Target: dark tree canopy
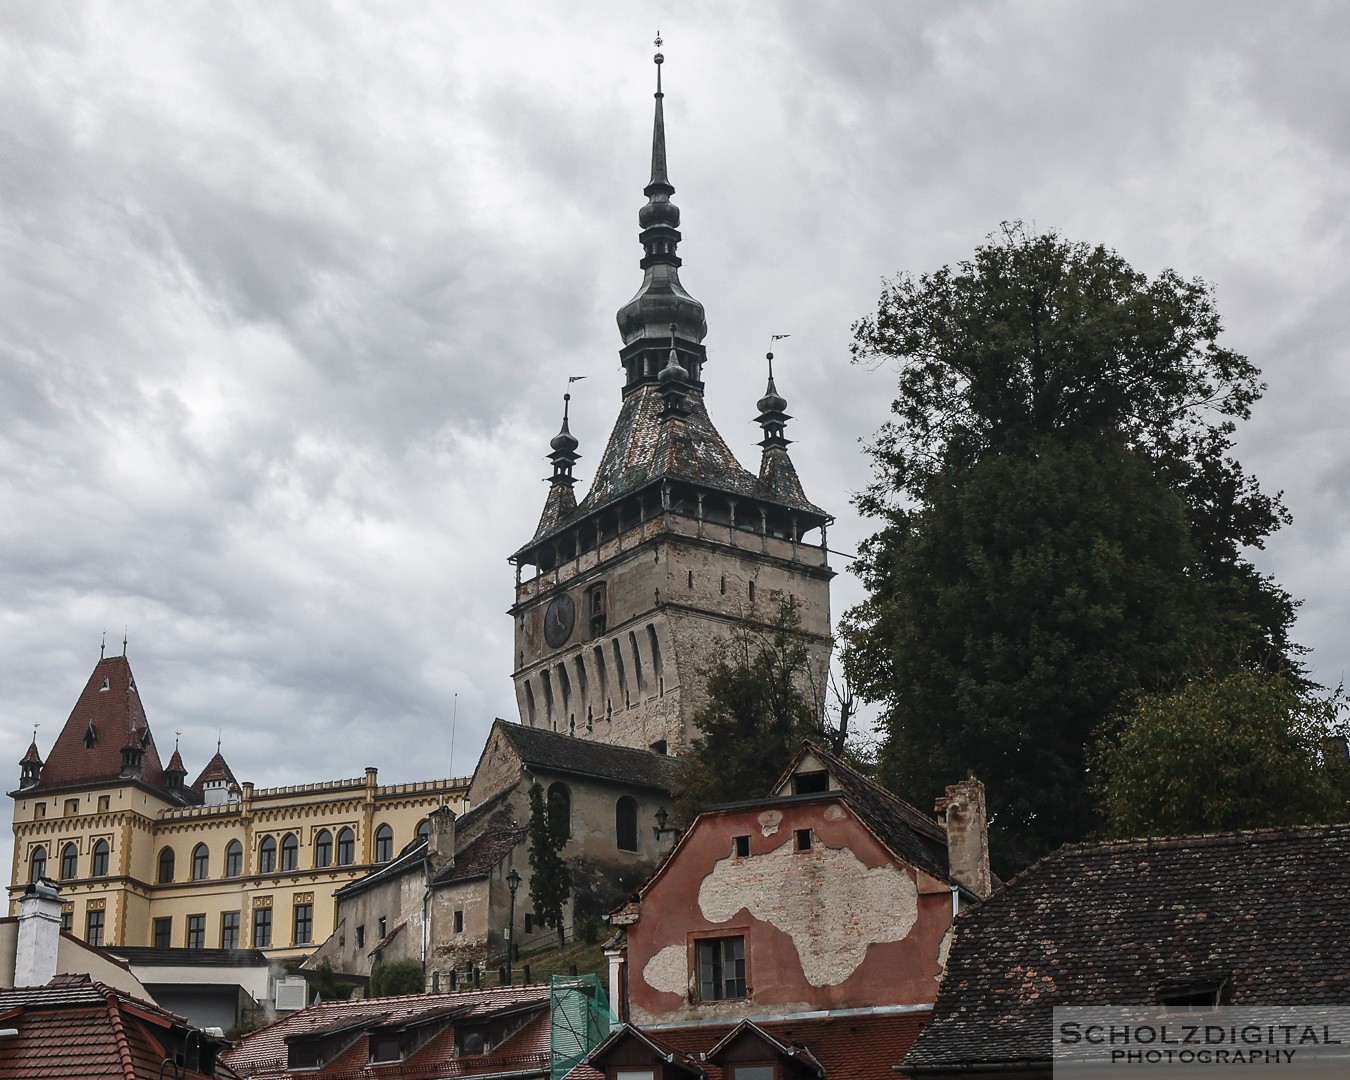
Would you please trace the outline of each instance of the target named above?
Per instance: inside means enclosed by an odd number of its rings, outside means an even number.
[[[1263,389],[1253,364],[1217,343],[1221,327],[1209,288],[1167,270],[1150,280],[1110,251],[1008,226],[965,263],[888,283],[876,314],[854,325],[856,362],[895,361],[900,375],[894,415],[871,446],[876,478],[856,504],[882,524],[855,564],[870,598],[844,616],[845,668],[861,696],[883,705],[883,780],[920,804],[972,768],[987,785],[994,816],[994,855],[1005,870],[1088,832],[1095,820],[1086,781],[1085,746],[1134,691],[1166,685],[1197,656],[1216,668],[1250,666],[1298,674],[1297,649],[1288,642],[1294,602],[1242,556],[1287,518],[1230,454],[1235,421],[1246,417]]]
[[[1142,695],[1123,717],[1120,731],[1095,748],[1093,788],[1099,802],[1106,835],[1114,837],[1190,833],[1344,821],[1348,807],[1343,714],[1345,702],[1340,691],[1324,696],[1279,675],[1242,671],[1222,677],[1208,676],[1192,680],[1174,692]]]
[[[679,799],[679,812],[686,825],[704,805],[765,796],[804,737],[823,739],[840,748],[844,735],[826,727],[818,687],[812,686],[806,641],[801,635],[800,616],[787,598],[780,599],[771,625],[742,622],[735,629],[722,652],[702,675],[708,701],[695,718],[702,735],[694,741],[687,759],[686,786]]]
[[[528,827],[530,867],[530,898],[534,913],[543,925],[557,929],[560,947],[565,944],[564,909],[570,894],[570,875],[560,852],[568,840],[568,824],[566,816],[558,805],[546,805],[542,788],[536,783],[530,789],[531,814]]]

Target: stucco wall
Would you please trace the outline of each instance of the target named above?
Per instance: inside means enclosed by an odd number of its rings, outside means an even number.
[[[936,997],[941,947],[952,918],[949,886],[895,860],[858,821],[843,799],[824,797],[705,815],[642,899],[639,920],[629,927],[628,959],[632,1016],[635,1023],[684,1021],[814,1009],[931,1003]],[[694,973],[697,940],[740,935],[745,939],[747,998],[699,1003]],[[749,836],[749,856],[737,857],[734,837]],[[797,851],[796,830],[810,830],[810,849]]]

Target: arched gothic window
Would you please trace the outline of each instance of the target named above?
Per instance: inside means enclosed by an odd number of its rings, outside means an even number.
[[[341,866],[352,865],[355,860],[355,834],[350,828],[343,828],[338,835],[337,850],[337,863]]]
[[[233,840],[227,845],[225,860],[225,874],[226,878],[240,877],[243,872],[243,850],[242,845],[238,840]]]
[[[46,874],[47,853],[45,847],[39,846],[33,850],[30,860],[30,881],[34,881]]]
[[[172,848],[166,847],[159,852],[157,871],[157,883],[169,883],[173,881],[175,869],[175,856]]]
[[[389,862],[393,856],[393,829],[385,823],[377,831],[375,841],[375,862],[380,863]]]
[[[295,835],[289,833],[284,836],[281,846],[281,870],[287,872],[296,870],[298,863],[298,841]]]
[[[94,844],[91,860],[91,876],[99,877],[108,875],[110,847],[105,840],[99,840]]]
[[[274,837],[268,836],[263,839],[260,846],[258,872],[262,874],[274,873],[276,869],[277,843]]]
[[[326,868],[332,864],[333,850],[333,840],[331,832],[325,829],[316,834],[314,845],[315,849],[314,864],[316,868]]]
[[[209,873],[209,848],[203,843],[195,846],[192,853],[191,879],[195,881],[205,880]]]

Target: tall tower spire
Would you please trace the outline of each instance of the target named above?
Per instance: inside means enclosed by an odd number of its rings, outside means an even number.
[[[682,287],[678,271],[683,262],[678,255],[680,212],[671,199],[675,190],[668,175],[662,80],[663,54],[658,51],[654,57],[657,75],[653,126],[651,179],[643,191],[648,201],[639,211],[640,239],[644,253],[639,265],[644,271],[643,282],[636,295],[618,311],[617,320],[624,345],[620,354],[626,374],[625,395],[640,386],[655,383],[666,362],[668,329],[673,323],[680,363],[693,383],[700,383],[702,365],[706,357],[702,343],[707,331],[703,306]]]

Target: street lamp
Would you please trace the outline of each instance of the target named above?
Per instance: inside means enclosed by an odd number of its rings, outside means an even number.
[[[514,944],[514,920],[516,893],[522,879],[514,865],[506,876],[510,894],[510,912],[507,939],[507,964],[506,968],[508,985],[513,984],[513,964],[515,951]]]
[[[674,834],[680,831],[678,827],[674,826],[667,826],[667,822],[669,817],[668,811],[662,806],[656,811],[655,816],[658,824],[653,827],[655,839],[659,843],[663,835],[669,833]]]

